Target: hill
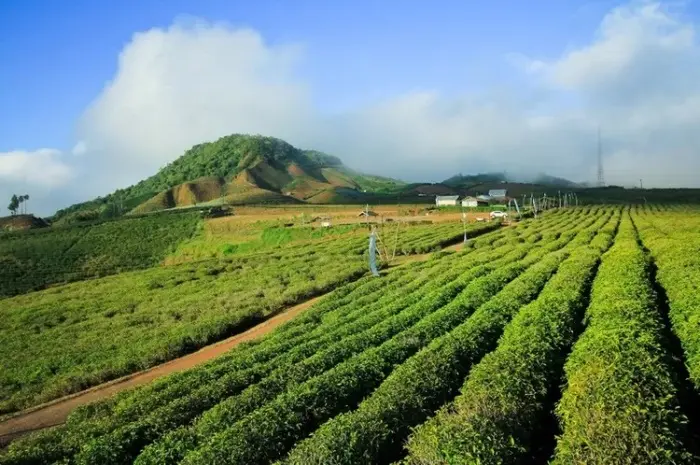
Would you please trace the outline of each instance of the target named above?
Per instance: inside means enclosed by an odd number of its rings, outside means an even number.
[[[460,173],[445,180],[441,183],[455,189],[474,189],[482,185],[487,185],[492,186],[500,183],[525,184],[540,186],[566,188],[578,188],[583,186],[570,180],[541,173],[534,177],[513,176],[498,172],[499,173],[481,173],[473,175],[464,175]]]
[[[299,149],[280,139],[256,135],[233,134],[214,141],[196,145],[152,176],[132,186],[117,191],[107,196],[71,206],[56,213],[53,219],[61,223],[120,216],[129,212],[141,213],[208,203],[249,204],[254,203],[348,202],[355,203],[365,194],[379,194],[393,192],[405,185],[401,181],[359,173],[345,166],[339,158],[319,151]]]

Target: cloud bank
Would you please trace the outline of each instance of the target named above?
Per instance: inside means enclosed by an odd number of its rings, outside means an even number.
[[[415,180],[439,181],[455,173],[500,170],[527,175],[542,171],[580,181],[595,180],[596,129],[602,127],[607,182],[618,184],[636,184],[643,177],[645,186],[700,187],[700,155],[700,50],[696,38],[696,25],[683,16],[683,11],[667,4],[643,2],[617,7],[603,18],[592,42],[565,50],[556,58],[529,57],[518,50],[504,60],[510,61],[525,83],[518,89],[497,89],[485,94],[444,95],[439,89],[415,91],[337,115],[325,115],[313,106],[313,91],[297,73],[309,58],[301,44],[268,44],[256,31],[200,21],[178,22],[167,29],[154,29],[134,35],[119,57],[118,71],[78,122],[78,141],[69,156],[50,150],[0,154],[0,197],[21,181],[30,189],[41,188],[62,191],[55,199],[84,200],[130,184],[150,175],[194,144],[235,132],[274,135],[298,146],[328,151],[341,157],[349,166],[369,172]],[[47,202],[43,214],[64,205]]]

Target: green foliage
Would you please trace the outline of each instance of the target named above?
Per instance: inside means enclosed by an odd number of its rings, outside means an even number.
[[[386,307],[381,310],[389,311],[380,316],[375,314],[371,320],[367,316],[361,319],[362,325],[353,325],[355,329],[365,326],[372,321],[379,324],[363,334],[355,336],[349,331],[352,327],[342,326],[333,335],[325,334],[318,340],[296,347],[294,351],[295,357],[276,361],[276,369],[267,375],[267,379],[220,403],[203,415],[193,432],[199,439],[197,440],[180,432],[173,433],[179,438],[178,442],[185,438],[187,443],[194,445],[230,425],[257,407],[272,400],[275,396],[331,368],[336,364],[390,337],[418,320],[426,311],[424,307],[414,305],[413,310],[406,310],[394,318],[386,318],[392,314]],[[173,421],[173,416],[159,412],[154,412],[159,422],[172,420],[171,424],[184,423],[195,416],[201,408],[201,403],[194,399],[211,398],[211,386],[193,392],[183,405],[196,406],[195,410],[180,408],[174,409],[178,414],[178,419]],[[420,296],[415,295],[410,298],[404,298],[402,302],[392,302],[393,313],[402,308],[406,308],[407,303],[420,301]],[[246,386],[251,380],[249,375],[238,379],[238,387],[227,391],[232,394]],[[150,462],[162,463],[163,444],[159,450],[161,454],[150,453]],[[122,447],[134,448],[134,440],[118,439],[117,443]],[[338,331],[348,337],[337,344],[333,344],[339,335]],[[304,356],[309,358],[296,365],[291,364],[297,357],[303,360]],[[169,449],[173,441],[172,433],[165,441]],[[91,455],[83,460],[88,463],[98,458]],[[150,436],[141,434],[137,436],[143,439]],[[188,418],[183,417],[183,412],[188,412]],[[131,432],[128,438],[133,439],[135,435]],[[185,446],[181,445],[177,449],[185,450]],[[377,318],[383,316],[385,321]],[[332,345],[324,350],[324,346]]]
[[[567,385],[557,409],[563,433],[558,440],[553,463],[677,464],[694,462],[682,443],[686,418],[678,410],[677,388],[669,357],[664,345],[663,326],[650,280],[648,259],[637,243],[637,236],[630,219],[627,215],[623,220],[614,246],[605,256],[592,290],[591,304],[586,313],[587,328],[575,345],[566,365]]]
[[[311,255],[296,250],[292,253],[279,252],[179,265],[121,274],[113,277],[68,285],[3,301],[3,317],[0,323],[0,356],[5,361],[0,376],[1,410],[10,411],[53,398],[166,361],[240,331],[265,319],[280,310],[364,274],[366,267],[360,255],[344,256],[341,261],[332,254]]]
[[[368,330],[386,319],[403,312],[410,294],[420,297],[433,276],[443,280],[458,274],[475,262],[467,260],[459,267],[454,267],[453,260],[460,261],[461,254],[452,254],[444,259],[401,266],[391,271],[386,279],[401,279],[402,286],[392,293],[384,280],[366,278],[337,290],[322,302],[260,341],[244,344],[236,350],[204,367],[175,375],[132,393],[126,393],[95,407],[81,409],[73,415],[65,427],[12,444],[9,463],[44,463],[70,457],[82,449],[86,457],[92,456],[87,447],[91,437],[102,438],[95,445],[94,453],[101,451],[97,444],[114,445],[114,450],[122,450],[122,461],[154,438],[153,433],[161,434],[181,423],[183,427],[191,418],[236,392],[242,392],[241,400],[261,399],[256,393],[274,395],[273,381],[284,375],[289,380],[279,386],[284,390],[287,382],[301,383],[313,374],[313,367],[324,372],[323,363],[333,363],[331,358],[324,362],[324,357],[350,357],[362,348],[356,345],[368,340],[355,338],[355,346],[349,340],[341,352],[331,349],[333,345],[358,332]],[[164,439],[185,448],[192,436],[188,434],[175,441],[182,432]],[[290,370],[290,366],[322,352],[328,346],[327,353],[299,366],[298,370]],[[333,257],[333,262],[347,270],[349,261]],[[514,229],[494,234],[500,237],[517,236]],[[481,263],[488,262],[493,254],[485,248]],[[408,314],[395,322],[384,326],[388,330],[408,318]],[[242,281],[241,286],[256,289],[262,286]],[[502,256],[513,248],[507,246],[497,253]],[[256,380],[270,379],[255,389]],[[378,328],[373,340],[383,334]],[[227,411],[222,406],[214,411]],[[178,449],[168,448],[169,454]],[[214,419],[213,413],[206,418]]]
[[[212,463],[238,463],[242,464],[265,463],[276,459],[297,441],[325,420],[352,407],[375,388],[391,371],[395,365],[402,362],[433,339],[457,325],[477,307],[523,270],[521,264],[512,262],[523,256],[524,250],[517,250],[500,261],[471,269],[445,288],[427,293],[418,308],[422,307],[423,317],[417,324],[398,334],[377,347],[369,349],[327,371],[321,375],[289,390],[218,434],[202,447],[187,455],[182,462],[187,464]]]
[[[16,194],[13,194],[13,195],[8,206],[8,210],[10,211],[12,215],[15,215],[19,206],[20,202],[19,199]]]
[[[311,150],[300,150],[280,139],[258,135],[233,134],[214,141],[195,145],[178,158],[161,169],[154,175],[134,185],[97,199],[73,205],[57,212],[53,219],[68,222],[83,221],[83,215],[87,215],[91,218],[110,218],[122,215],[148,200],[157,194],[177,185],[203,177],[214,177],[229,180],[245,169],[250,168],[263,161],[272,167],[285,172],[288,165],[295,163],[307,171],[312,177],[318,174],[322,168],[334,168],[360,184],[361,189],[382,191],[399,183],[388,178],[374,177],[357,174],[344,167],[340,159],[322,152]],[[281,196],[276,202],[284,201],[289,199]]]
[[[338,416],[325,424],[309,439],[298,444],[283,463],[291,464],[325,464],[386,463],[399,457],[401,447],[411,427],[421,422],[444,402],[453,396],[470,367],[493,348],[503,327],[521,306],[534,299],[568,253],[568,251],[550,254],[552,250],[571,242],[574,247],[578,245],[569,235],[555,242],[530,253],[522,264],[535,264],[508,285],[493,298],[484,304],[467,320],[449,333],[435,340],[427,347],[398,367],[372,395],[362,402],[357,410]],[[601,225],[600,220],[592,226],[598,229]]]
[[[466,232],[468,239],[497,229],[501,227],[500,221],[485,223],[478,223],[469,225],[465,228],[461,223],[441,223],[420,227],[413,227],[408,229],[403,232],[399,231],[400,237],[400,243],[397,252],[404,255],[420,254],[437,251],[446,246],[460,242]],[[391,230],[385,240],[389,243],[387,244],[391,249]]]
[[[157,264],[181,241],[192,236],[199,221],[197,215],[183,214],[177,215],[171,214],[128,219],[91,225],[87,224],[68,227],[59,227],[16,232],[0,236],[0,297],[13,295],[44,288],[52,284],[70,282],[88,278],[105,276],[129,270],[145,268]]]
[[[409,456],[405,463],[464,464],[470,463],[489,464],[520,463],[532,450],[532,443],[546,414],[547,395],[558,378],[557,374],[563,362],[562,355],[573,341],[578,318],[601,251],[584,246],[592,238],[585,233],[580,240],[581,247],[575,249],[551,281],[547,283],[537,300],[520,310],[506,327],[495,351],[487,355],[470,373],[454,403],[446,406],[434,417],[416,430],[408,445]],[[609,229],[602,232],[608,246],[613,239]]]
[[[700,219],[695,208],[684,208],[678,211],[666,211],[659,213],[648,208],[633,217],[645,246],[649,248],[658,269],[656,277],[666,293],[669,301],[671,323],[674,331],[681,343],[685,355],[689,373],[697,391],[700,392],[700,315],[700,233]]]
[[[200,346],[209,334],[211,341],[241,329],[238,323],[250,314],[249,325],[275,311],[279,293],[295,290],[291,296],[306,296],[325,285],[336,290],[300,315],[259,340],[251,341],[208,363],[74,411],[65,425],[14,442],[0,460],[0,464],[59,463],[136,463],[140,464],[211,463],[264,463],[281,458],[296,445],[288,459],[291,463],[384,463],[397,458],[408,432],[452,397],[473,364],[494,347],[500,333],[515,314],[500,344],[520,331],[530,335],[519,340],[524,348],[537,347],[540,334],[529,328],[545,316],[524,320],[522,305],[533,300],[544,287],[538,308],[556,310],[560,299],[574,299],[572,292],[561,291],[564,297],[541,299],[562,289],[585,288],[588,274],[612,236],[608,228],[596,235],[607,216],[601,209],[581,209],[553,212],[472,239],[461,251],[383,270],[381,278],[351,276],[352,271],[366,272],[367,231],[278,227],[262,223],[220,239],[212,228],[235,224],[217,220],[210,223],[185,247],[169,258],[181,264],[70,285],[32,295],[46,299],[46,310],[36,308],[22,316],[24,322],[76,304],[68,296],[80,297],[93,312],[82,326],[71,334],[75,337],[94,327],[94,334],[114,333],[113,350],[129,347],[125,357],[108,356],[98,343],[97,358],[112,364],[141,354],[166,353],[165,357]],[[129,327],[131,339],[123,339],[125,317],[101,305],[111,300],[129,305],[140,318],[151,318],[154,322]],[[521,351],[523,372],[541,373],[542,367]],[[434,233],[434,224],[409,227],[415,237]],[[200,246],[216,253],[213,258],[203,259],[190,251]],[[510,382],[521,379],[503,371],[494,375]],[[220,251],[223,244],[236,245],[225,255]],[[74,364],[79,360],[69,353],[62,358]],[[560,338],[573,338],[572,333],[562,329]],[[565,350],[552,350],[562,362]],[[549,386],[558,383],[555,375],[546,380]],[[113,323],[102,326],[97,314]],[[172,352],[161,352],[165,340]],[[347,279],[330,282],[346,272]],[[3,300],[14,303],[29,296]],[[29,353],[28,361],[41,358]],[[97,286],[91,294],[87,283]],[[446,227],[441,237],[452,234]]]

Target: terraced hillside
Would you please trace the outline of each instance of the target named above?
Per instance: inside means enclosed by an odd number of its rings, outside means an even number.
[[[664,464],[697,463],[698,401],[697,286],[700,261],[693,252],[700,247],[700,211],[688,208],[599,206],[559,210],[472,239],[458,253],[439,253],[430,259],[391,268],[379,278],[364,277],[339,287],[304,313],[263,338],[242,345],[207,364],[76,410],[66,424],[16,441],[0,457],[0,464],[66,463],[155,464],[518,464],[522,463],[591,464]]]

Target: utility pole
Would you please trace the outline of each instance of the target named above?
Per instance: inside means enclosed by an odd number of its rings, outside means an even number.
[[[600,126],[598,126],[598,164],[597,173],[598,181],[598,187],[605,187],[604,172],[603,168],[602,153],[602,147],[600,130]]]
[[[643,181],[644,180],[640,179],[640,189],[643,189]]]

